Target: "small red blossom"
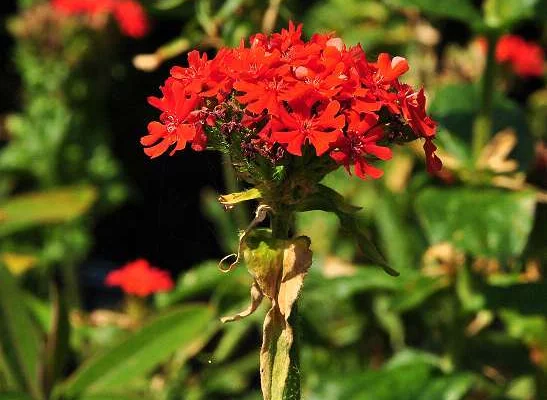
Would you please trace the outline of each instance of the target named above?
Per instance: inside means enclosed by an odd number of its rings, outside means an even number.
[[[168,272],[152,266],[146,259],[138,259],[128,263],[122,267],[109,273],[105,280],[106,286],[116,287],[120,287],[124,293],[141,297],[145,297],[157,292],[162,292],[171,290],[174,284]]]
[[[279,117],[273,120],[271,137],[278,142],[287,145],[287,151],[292,154],[302,156],[302,146],[307,142],[311,143],[315,149],[318,156],[322,155],[329,149],[330,145],[336,141],[342,133],[342,129],[345,123],[345,119],[343,115],[337,115],[340,109],[340,104],[336,101],[331,102],[321,111],[317,113],[317,116],[312,115],[312,111],[310,105],[303,101],[293,105],[291,114],[281,107]]]
[[[199,101],[199,97],[194,93],[185,91],[183,84],[173,78],[166,82],[165,86],[161,88],[163,94],[163,98],[149,97],[149,103],[162,111],[160,118],[160,122],[155,121],[148,124],[148,135],[141,138],[141,144],[147,146],[144,151],[149,157],[154,158],[164,153],[174,144],[174,147],[170,154],[185,148],[187,143],[194,141],[202,142],[203,138],[200,134],[202,129],[201,124],[196,123],[196,113],[193,111],[197,108]],[[199,147],[203,147],[200,142]]]
[[[344,166],[349,173],[351,173],[350,166],[354,165],[356,175],[364,180],[368,176],[376,179],[383,175],[383,171],[371,165],[370,155],[382,160],[389,160],[392,156],[392,150],[376,143],[384,137],[384,128],[379,122],[379,118],[373,114],[367,114],[363,117],[358,113],[352,112],[348,117],[348,124],[347,135],[340,138],[335,149],[331,153],[331,157],[340,164]]]
[[[149,21],[146,12],[140,3],[134,0],[51,0],[52,7],[59,12],[68,15],[80,15],[92,17],[100,14],[113,15],[119,26],[120,30],[124,35],[135,38],[139,38],[145,36],[149,30]]]
[[[437,124],[426,114],[424,90],[416,91],[398,80],[409,69],[408,60],[382,52],[375,62],[368,62],[361,46],[347,47],[341,39],[333,34],[315,34],[308,42],[302,39],[302,26],[290,22],[288,29],[269,35],[259,33],[251,37],[248,46],[242,41],[239,47],[232,49],[222,48],[212,60],[196,51],[189,52],[187,66],[172,67],[170,76],[162,88],[163,98],[150,97],[149,102],[161,111],[160,119],[148,125],[148,134],[141,139],[147,155],[156,157],[170,149],[170,155],[191,143],[193,149],[202,150],[212,135],[212,148],[237,140],[243,155],[254,160],[257,155],[274,165],[280,163],[287,164],[291,157],[302,157],[304,146],[311,145],[317,157],[324,157],[325,163],[331,165],[335,162],[361,178],[382,176],[382,171],[373,165],[377,159],[386,160],[392,156],[387,146],[401,136],[407,139],[424,138],[428,170],[434,172],[442,167],[433,143]],[[390,135],[384,135],[384,130],[389,125]]]

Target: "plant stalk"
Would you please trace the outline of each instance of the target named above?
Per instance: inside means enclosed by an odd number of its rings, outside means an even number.
[[[474,122],[473,129],[472,148],[474,160],[478,159],[484,147],[492,134],[493,104],[495,79],[496,75],[496,65],[495,54],[498,37],[498,32],[492,31],[487,33],[486,37],[487,43],[487,50],[486,65],[482,76],[480,98],[480,108]]]
[[[223,174],[223,178],[227,193],[236,193],[241,190],[240,186],[238,182],[235,170],[231,167],[232,161],[229,155],[223,154],[222,158]],[[232,210],[235,222],[238,229],[244,229],[247,224],[247,214],[248,214],[246,206],[244,204],[240,204]]]
[[[290,351],[290,362],[286,384],[283,396],[283,400],[297,400],[301,398],[300,356],[300,351],[298,307],[297,301],[293,307],[288,321],[293,331],[293,342]],[[271,216],[271,222],[272,236],[277,239],[286,240],[291,238],[295,216],[293,212],[288,212],[284,213],[278,210]]]

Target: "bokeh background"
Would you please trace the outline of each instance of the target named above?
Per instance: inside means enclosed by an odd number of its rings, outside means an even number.
[[[222,327],[217,317],[246,306],[249,280],[243,266],[230,276],[218,273],[216,262],[237,247],[237,231],[250,221],[251,205],[226,213],[216,202],[217,195],[242,189],[219,154],[187,151],[150,161],[138,141],[158,112],[147,104],[146,97],[157,94],[172,65],[186,65],[186,53],[194,47],[213,55],[220,46],[237,46],[240,40],[269,26],[281,29],[291,20],[304,23],[304,34],[334,31],[349,44],[361,43],[371,61],[381,52],[407,57],[412,68],[403,80],[426,90],[430,112],[439,123],[438,140],[444,170],[429,177],[417,149],[397,148],[382,180],[364,182],[339,170],[325,181],[362,209],[361,223],[401,276],[395,279],[369,263],[334,217],[314,212],[300,216],[298,231],[311,237],[316,260],[303,293],[301,310],[304,399],[436,400],[479,399],[543,400],[547,398],[547,286],[545,282],[547,174],[547,96],[544,51],[547,40],[547,7],[542,0],[327,0],[323,1],[185,0],[141,1],[143,14],[116,11],[120,0],[101,11],[98,0],[74,11],[62,1],[2,1],[0,106],[0,398],[125,399],[248,399],[259,398],[258,355],[261,316]],[[107,273],[139,257],[169,272],[176,284],[170,292],[137,299],[105,284]],[[477,140],[477,121],[486,115],[493,125],[486,140]],[[498,45],[488,60],[487,44]]]

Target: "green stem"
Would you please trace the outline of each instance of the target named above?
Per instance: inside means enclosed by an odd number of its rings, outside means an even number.
[[[472,143],[474,160],[477,160],[482,150],[488,141],[492,133],[493,104],[494,88],[496,72],[496,65],[495,54],[498,37],[497,32],[488,32],[486,36],[487,44],[487,50],[486,65],[483,74],[481,83],[480,104],[479,112],[474,122]]]
[[[73,262],[67,261],[61,268],[65,289],[65,294],[66,298],[71,309],[81,309],[81,299],[79,287],[78,276],[78,266]]]
[[[238,183],[236,174],[232,165],[232,161],[229,155],[223,154],[222,158],[224,183],[226,187],[227,193],[234,193],[242,191]],[[246,207],[242,204],[240,204],[232,210],[236,225],[239,229],[243,229],[248,224],[247,217],[247,212]]]
[[[288,321],[293,330],[293,342],[290,351],[290,364],[285,389],[283,393],[283,400],[299,400],[301,396],[300,357],[299,323],[298,310],[298,303],[296,302],[293,307]],[[288,212],[284,213],[277,210],[271,217],[271,222],[272,236],[277,239],[286,240],[290,238],[294,222],[295,216],[293,212]]]

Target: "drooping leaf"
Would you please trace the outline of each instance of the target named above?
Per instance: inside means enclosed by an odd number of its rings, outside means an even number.
[[[298,211],[302,212],[316,210],[331,212],[335,213],[340,221],[341,229],[354,237],[365,258],[375,264],[382,267],[387,273],[393,276],[397,276],[400,274],[390,266],[383,255],[360,224],[355,214],[360,208],[347,203],[343,196],[325,185],[318,184],[315,193],[298,206]]]
[[[3,354],[3,359],[11,374],[16,381],[20,389],[25,391],[38,399],[42,398],[38,374],[38,362],[40,351],[40,342],[39,334],[31,319],[25,306],[24,298],[13,277],[6,268],[0,265],[0,350]]]
[[[57,396],[75,397],[84,394],[104,392],[116,387],[121,387],[136,378],[144,375],[171,356],[177,350],[194,345],[207,330],[214,317],[214,313],[211,308],[200,305],[188,305],[167,313],[159,317],[113,348],[89,360],[80,367],[66,382],[59,386],[55,392]]]
[[[92,186],[84,186],[82,185],[51,190],[47,191],[15,196],[0,204],[0,213],[4,216],[0,223],[0,237],[23,230],[46,224],[52,224],[65,222],[76,218],[84,214],[91,206],[95,200],[97,195],[95,188]]]
[[[533,191],[510,192],[494,189],[482,189],[478,191],[471,188],[438,189],[429,188],[420,193],[415,203],[416,211],[420,221],[431,244],[446,242],[452,243],[455,247],[477,256],[496,258],[503,260],[520,255],[524,249],[532,228],[535,205],[535,195]]]

